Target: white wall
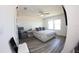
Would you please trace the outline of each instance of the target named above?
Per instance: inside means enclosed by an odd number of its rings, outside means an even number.
[[[23,26],[25,30],[31,29],[32,28],[33,29],[37,27],[41,27],[43,24],[42,19],[38,17],[28,16],[18,16],[17,19],[17,25],[19,26]]]
[[[66,36],[67,32],[67,28],[65,18],[64,14],[58,16],[56,16],[55,19],[61,19],[61,30],[56,30],[56,32],[57,34],[62,36]]]
[[[17,38],[16,31],[16,25],[15,27],[16,23],[16,6],[7,6],[9,5],[5,6],[6,5],[2,6],[1,4],[0,9],[0,54],[2,52],[3,53],[7,53],[11,52],[9,44],[9,41],[11,37]],[[18,40],[15,41],[18,43]]]
[[[66,6],[65,7],[67,14],[68,23],[67,36],[65,45],[63,50],[61,51],[64,52],[71,52],[71,51],[76,45],[79,41],[79,6],[75,5],[76,6],[72,5],[74,6],[68,6],[70,5]]]
[[[65,18],[64,14],[60,14],[62,15],[58,15],[50,17],[44,18],[43,22],[43,26],[47,28],[48,28],[48,20],[50,20],[53,19],[51,20],[61,19],[61,30],[56,30],[56,34],[63,36],[66,36],[67,29],[66,25]]]

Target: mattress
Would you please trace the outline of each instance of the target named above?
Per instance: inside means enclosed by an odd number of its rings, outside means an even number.
[[[33,31],[34,36],[40,40],[44,42],[48,41],[49,40],[55,36],[55,31],[51,30],[44,30],[40,31]]]

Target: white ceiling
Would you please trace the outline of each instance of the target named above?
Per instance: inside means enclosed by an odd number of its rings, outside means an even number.
[[[20,16],[38,16],[39,17],[52,16],[62,14],[63,14],[63,11],[62,6],[58,5],[19,5],[17,9],[17,15]],[[40,11],[44,13],[49,13],[43,16],[40,16],[43,14],[41,13],[40,12]]]

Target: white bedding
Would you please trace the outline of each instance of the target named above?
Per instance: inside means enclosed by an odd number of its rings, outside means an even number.
[[[51,30],[43,30],[41,31],[33,31],[34,36],[44,42],[45,42],[49,40],[55,36],[55,31]]]

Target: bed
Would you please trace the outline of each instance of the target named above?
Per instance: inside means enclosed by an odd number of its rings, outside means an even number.
[[[45,42],[53,38],[54,36],[55,38],[55,31],[51,30],[42,30],[40,31],[33,31],[33,34],[35,37],[43,42]]]

